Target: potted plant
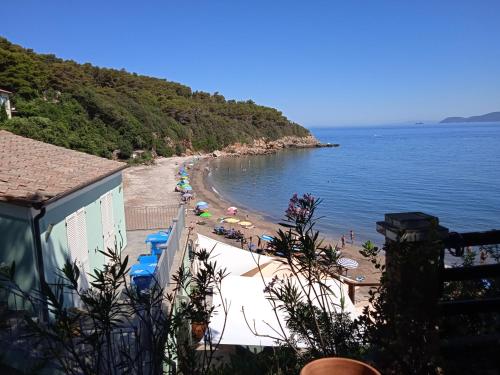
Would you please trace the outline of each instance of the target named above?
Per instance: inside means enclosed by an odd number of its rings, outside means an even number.
[[[302,368],[300,375],[324,375],[328,374],[345,375],[382,375],[379,371],[363,362],[347,358],[337,357],[326,357],[328,358],[323,358],[312,361]]]
[[[193,339],[198,342],[203,338],[206,331],[208,327],[208,325],[213,308],[208,306],[206,300],[206,296],[202,293],[200,293],[198,289],[194,288],[190,295],[190,302],[187,309],[187,315],[191,322],[191,331]]]

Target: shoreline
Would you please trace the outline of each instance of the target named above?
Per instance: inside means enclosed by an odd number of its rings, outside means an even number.
[[[190,183],[195,193],[195,199],[188,204],[187,203],[188,213],[186,218],[188,225],[194,227],[194,232],[205,235],[231,245],[241,247],[240,243],[234,240],[228,239],[213,233],[213,227],[221,225],[241,230],[244,233],[246,238],[252,238],[252,243],[257,244],[258,240],[258,236],[265,234],[273,236],[276,232],[281,227],[263,214],[249,207],[242,206],[237,202],[228,199],[220,194],[213,191],[213,187],[210,183],[208,176],[210,169],[210,163],[214,159],[206,154],[196,162],[194,166],[188,171],[189,175]],[[346,241],[346,245],[342,252],[344,256],[354,259],[359,262],[359,267],[355,270],[349,271],[349,277],[364,276],[366,282],[379,282],[380,275],[373,267],[371,263],[359,254],[361,247],[361,242],[356,242],[352,244]],[[220,223],[221,218],[227,217],[226,211],[229,206],[236,206],[238,209],[237,219],[253,222],[254,227],[246,229],[237,224],[230,225]],[[209,210],[213,215],[211,218],[200,220],[201,218],[193,214],[193,210],[197,201],[206,201],[209,205]],[[325,236],[320,233],[320,237],[324,240],[325,244],[330,244],[335,245],[337,241],[331,238]],[[283,217],[286,207],[289,202],[284,202]],[[201,221],[206,223],[202,225],[196,223]]]
[[[188,204],[188,208],[192,210],[198,201],[206,201],[209,205],[209,210],[213,215],[210,219],[204,219],[207,225],[196,225],[200,218],[191,212],[187,213],[191,225],[195,225],[195,229],[202,234],[217,238],[222,242],[226,242],[224,237],[215,235],[213,231],[214,226],[220,225],[220,218],[228,216],[226,212],[227,208],[231,206],[236,206],[238,210],[237,218],[252,222],[255,228],[245,229],[237,224],[232,225],[233,228],[238,229],[245,233],[246,237],[253,237],[253,243],[257,242],[256,237],[263,234],[273,234],[279,226],[268,220],[261,214],[248,208],[244,207],[237,202],[229,200],[218,192],[213,192],[213,188],[208,179],[208,170],[212,157],[204,157],[197,162],[194,167],[189,170],[190,183],[195,193],[195,199]],[[237,243],[231,239],[226,241],[232,245]]]

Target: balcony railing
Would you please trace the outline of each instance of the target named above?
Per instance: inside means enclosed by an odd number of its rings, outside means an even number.
[[[174,259],[176,255],[180,251],[183,244],[181,242],[185,226],[185,208],[184,204],[180,204],[177,215],[172,221],[172,228],[166,246],[159,259],[156,271],[156,277],[159,287],[166,288],[170,280]]]

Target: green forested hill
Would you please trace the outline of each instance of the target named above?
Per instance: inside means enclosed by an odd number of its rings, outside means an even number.
[[[155,150],[159,155],[166,156],[183,153],[186,149],[209,151],[237,142],[247,143],[254,139],[263,137],[272,140],[289,135],[306,136],[310,133],[301,126],[291,122],[277,110],[255,104],[251,101],[241,102],[226,99],[217,93],[193,92],[189,87],[165,80],[143,76],[121,70],[107,69],[60,59],[52,55],[42,55],[11,43],[0,37],[0,87],[15,93],[12,100],[17,112],[13,119],[0,122],[0,127],[18,134],[58,145],[110,158],[113,150],[120,149],[123,157],[128,157],[133,149]]]

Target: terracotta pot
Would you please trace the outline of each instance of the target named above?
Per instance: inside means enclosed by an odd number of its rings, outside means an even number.
[[[381,375],[381,373],[372,367],[362,362],[346,358],[332,357],[315,360],[309,363],[301,369],[300,375]]]
[[[205,332],[207,328],[207,324],[205,323],[192,322],[191,327],[191,333],[194,340],[199,341],[204,337]]]

